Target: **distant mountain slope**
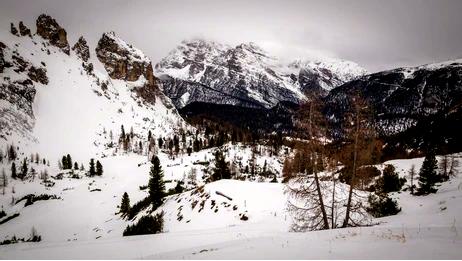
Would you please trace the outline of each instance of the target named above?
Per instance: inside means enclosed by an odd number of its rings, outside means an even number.
[[[340,134],[343,121],[342,115],[349,110],[349,99],[354,95],[358,94],[372,105],[377,129],[382,136],[393,136],[406,134],[406,139],[401,136],[400,143],[409,142],[416,146],[420,146],[424,137],[429,138],[440,144],[446,144],[451,147],[456,148],[462,145],[460,135],[462,131],[462,59],[440,63],[432,64],[409,68],[402,68],[370,74],[354,80],[332,90],[326,98],[326,110],[327,116],[338,128],[333,130]]]
[[[177,107],[181,108],[190,103],[199,102],[234,105],[249,107],[260,107],[269,108],[284,100],[298,104],[305,99],[304,92],[309,91],[321,92],[324,96],[328,90],[356,77],[365,74],[365,70],[353,63],[334,59],[322,61],[296,61],[289,64],[285,64],[253,43],[240,44],[234,47],[204,40],[182,41],[178,47],[173,50],[154,67],[160,78],[165,94],[170,97]]]
[[[10,32],[1,31],[0,54],[0,144],[2,149],[8,144],[17,146],[26,152],[38,152],[56,159],[66,153],[71,153],[73,157],[86,158],[101,152],[109,136],[108,131],[114,132],[113,138],[115,143],[123,123],[129,132],[132,126],[135,133],[145,134],[149,129],[154,133],[170,133],[183,122],[168,98],[161,91],[153,74],[151,62],[141,51],[124,42],[113,33],[103,33],[95,54],[94,47],[88,46],[83,36],[74,45],[67,42],[66,32],[53,18],[42,14],[37,20],[37,33],[33,34],[22,22],[18,31],[13,23]],[[97,71],[95,64],[102,62],[106,71]]]
[[[298,108],[298,105],[290,102],[281,102],[269,109],[263,108],[251,108],[243,106],[198,102],[193,102],[178,110],[179,112],[188,122],[191,121],[193,122],[198,119],[207,119],[219,123],[228,123],[239,128],[255,131],[262,131],[266,133],[271,133],[275,131],[283,131],[287,133],[293,129],[293,125],[292,116]]]

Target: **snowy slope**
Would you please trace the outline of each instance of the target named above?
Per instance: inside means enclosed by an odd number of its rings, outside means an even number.
[[[103,177],[87,177],[85,171],[74,171],[80,178],[73,178],[69,170],[60,170],[53,162],[48,166],[41,163],[28,163],[29,168],[34,168],[37,174],[47,170],[50,179],[56,185],[46,188],[44,181],[37,176],[24,181],[10,179],[3,195],[3,188],[0,189],[0,206],[10,216],[18,212],[20,216],[0,226],[0,242],[15,235],[19,237],[27,237],[33,227],[40,233],[43,241],[57,242],[71,240],[93,240],[99,238],[120,238],[127,224],[132,223],[123,219],[117,214],[122,194],[128,192],[132,205],[147,196],[147,190],[141,190],[139,186],[144,186],[148,183],[151,164],[145,155],[130,154],[119,156],[110,156],[100,159],[104,169]],[[190,210],[192,201],[200,198],[191,191],[168,198],[164,208],[167,213],[165,220],[165,231],[176,231],[204,229],[210,227],[221,227],[245,223],[239,219],[239,214],[246,214],[252,223],[268,216],[285,231],[288,218],[284,218],[285,222],[281,223],[279,216],[284,214],[284,206],[283,185],[279,183],[256,183],[231,180],[218,182],[207,184],[204,189],[211,196],[205,205],[204,211],[198,212],[200,203],[195,210]],[[175,187],[177,181],[191,182],[200,186],[204,185],[204,170],[193,163],[199,161],[212,160],[214,149],[209,149],[186,155],[182,155],[174,159],[160,151],[159,156],[163,166],[167,189]],[[247,164],[251,154],[248,146],[226,144],[226,158],[238,165],[238,161]],[[43,194],[56,195],[59,199],[39,201],[29,206],[24,206],[26,201],[16,202],[27,194]],[[265,154],[256,156],[256,169],[261,170],[265,161],[279,169],[274,171],[280,171],[279,157],[271,157]],[[226,198],[215,194],[216,189],[234,198],[233,205],[225,207],[223,202],[227,202]],[[177,210],[180,205],[176,201],[182,198],[184,220],[177,221]],[[5,170],[9,176],[11,163],[5,160],[0,163],[0,171]],[[217,221],[214,226],[208,221],[216,216],[215,208],[211,209],[212,200],[216,201],[216,208],[219,212]],[[270,193],[274,199],[261,206],[257,204],[267,198]],[[189,172],[194,167],[197,172],[193,180],[189,180]],[[64,173],[64,179],[57,178],[59,173]],[[259,196],[253,196],[255,191],[260,191]],[[234,205],[239,207],[235,210],[231,210]],[[102,191],[91,191],[99,188]],[[237,154],[241,158],[234,158]],[[84,165],[87,170],[87,165],[85,161]],[[190,188],[194,186],[185,185]]]
[[[30,128],[24,133],[6,129],[1,130],[0,146],[2,149],[11,144],[18,146],[25,155],[36,152],[54,161],[58,159],[64,154],[70,153],[75,159],[87,161],[89,157],[102,155],[109,131],[113,131],[116,138],[120,133],[121,124],[128,130],[133,127],[135,133],[146,135],[149,129],[156,135],[160,133],[167,135],[185,124],[171,105],[166,97],[161,97],[153,104],[142,99],[134,90],[143,86],[147,81],[142,75],[135,81],[116,80],[110,78],[105,70],[97,70],[102,67],[94,52],[94,48],[90,47],[90,63],[97,65],[90,76],[82,66],[82,61],[73,50],[68,56],[58,48],[49,44],[46,40],[37,35],[30,37],[19,37],[7,32],[1,31],[1,38],[8,47],[10,52],[16,52],[36,66],[42,66],[44,62],[49,84],[34,83],[33,87],[36,93],[32,106],[32,114],[25,117],[29,123]],[[28,77],[13,71],[14,68],[6,68],[1,75],[0,82],[5,81],[5,76],[11,79]],[[15,110],[15,104],[7,103],[2,99],[2,107],[7,113]],[[129,55],[133,52],[133,57],[145,57],[138,49],[128,48]],[[128,45],[120,39],[116,38],[122,46]],[[7,119],[2,117],[2,121]],[[12,126],[21,124],[17,123]]]

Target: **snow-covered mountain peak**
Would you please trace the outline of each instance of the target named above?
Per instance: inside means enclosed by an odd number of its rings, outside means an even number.
[[[368,73],[363,67],[354,62],[341,59],[331,58],[323,58],[325,59],[307,60],[298,59],[288,64],[288,67],[298,71],[303,75],[302,80],[308,80],[312,83],[314,79],[317,84],[327,91],[344,83],[355,79]]]
[[[247,42],[249,43],[244,43],[237,45],[235,49],[240,50],[246,50],[251,53],[258,56],[263,56],[267,57],[269,56],[268,52],[267,52],[255,43],[253,42]]]
[[[288,64],[273,56],[253,42],[239,44],[235,47],[201,39],[184,41],[164,58],[155,66],[158,75],[163,75],[162,80],[163,90],[173,101],[177,107],[181,108],[192,102],[202,102],[239,105],[249,107],[272,107],[283,100],[298,103],[305,99],[304,92],[313,92],[324,94],[332,88],[366,73],[364,69],[352,62],[339,60],[323,61],[297,61]]]

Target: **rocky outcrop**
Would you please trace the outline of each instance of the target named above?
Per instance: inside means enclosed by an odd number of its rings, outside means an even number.
[[[69,54],[70,52],[70,47],[67,38],[67,34],[65,30],[56,22],[56,20],[49,16],[42,13],[38,18],[36,22],[37,30],[37,34],[43,38],[47,40],[53,45],[61,49],[64,53]]]
[[[3,73],[4,69],[8,67],[11,67],[11,64],[7,61],[5,60],[5,56],[4,51],[7,47],[4,43],[0,42],[0,73]]]
[[[10,30],[11,34],[16,35],[14,36],[19,36],[18,30],[13,23],[10,23]]]
[[[138,81],[142,75],[146,81],[142,83],[142,86],[135,88],[134,91],[140,96],[150,103],[154,103],[156,95],[162,98],[165,104],[169,104],[168,99],[163,99],[165,98],[158,86],[157,81],[153,73],[153,68],[150,59],[139,50],[128,44],[116,36],[114,32],[109,32],[102,35],[95,50],[99,60],[104,66],[110,77],[114,79],[118,79],[133,82]]]
[[[24,24],[21,20],[19,23],[19,27],[20,35],[23,36],[27,36],[32,37],[31,32],[31,30],[26,26]]]
[[[83,36],[81,36],[71,49],[77,54],[77,56],[85,62],[87,62],[90,57],[90,53],[88,44],[87,43],[87,42]]]
[[[0,73],[3,73],[5,68],[10,68],[11,66],[14,72],[19,73],[24,73],[28,76],[27,80],[36,82],[44,84],[48,84],[47,70],[43,67],[36,67],[30,62],[25,59],[16,51],[12,51],[4,44],[0,41]]]
[[[128,81],[134,81],[138,80],[140,76],[144,76],[149,85],[155,86],[155,79],[153,74],[152,65],[149,59],[139,50],[126,43],[116,36],[114,32],[104,33],[100,39],[96,48],[96,53],[98,58],[103,64],[110,77],[114,79],[120,79]]]
[[[88,62],[88,61],[90,57],[90,51],[87,42],[83,36],[81,36],[71,49],[76,53],[76,54],[82,61],[82,66],[88,75],[92,75],[93,73],[94,68],[92,63]]]
[[[47,72],[45,68],[36,68],[35,66],[31,66],[28,71],[28,77],[33,81],[38,82],[44,84],[48,84],[48,78],[46,72]]]

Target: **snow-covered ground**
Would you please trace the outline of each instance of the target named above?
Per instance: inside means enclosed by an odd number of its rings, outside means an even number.
[[[286,197],[283,184],[228,180],[223,180],[207,184],[201,189],[170,196],[162,208],[165,212],[165,233],[153,235],[122,237],[122,231],[127,223],[115,214],[123,192],[127,191],[133,204],[147,193],[139,190],[139,186],[148,183],[149,164],[141,164],[145,159],[140,156],[127,155],[102,159],[106,170],[101,178],[85,178],[78,180],[58,180],[56,186],[46,193],[58,194],[62,199],[37,202],[20,210],[20,216],[0,226],[0,236],[15,234],[19,236],[27,236],[33,225],[44,240],[38,243],[20,243],[0,247],[0,257],[5,258],[92,258],[99,259],[106,258],[121,259],[125,258],[204,259],[222,259],[226,258],[241,259],[255,258],[262,259],[300,259],[317,258],[321,259],[340,258],[348,259],[377,258],[401,259],[414,258],[428,259],[433,258],[460,258],[462,238],[462,175],[442,184],[436,194],[417,197],[405,192],[393,193],[392,197],[397,199],[403,210],[397,215],[373,220],[379,225],[375,226],[300,233],[288,232],[291,218],[286,211]],[[423,158],[386,162],[394,165],[401,176],[405,175],[412,164],[419,170]],[[35,184],[27,184],[20,187],[33,192]],[[10,195],[2,200],[2,204],[11,200]],[[241,220],[242,213],[248,217],[247,221]],[[100,188],[101,191],[89,192],[92,188]],[[66,186],[74,188],[63,191]],[[183,219],[178,220],[179,212]],[[199,211],[203,200],[203,209]]]

